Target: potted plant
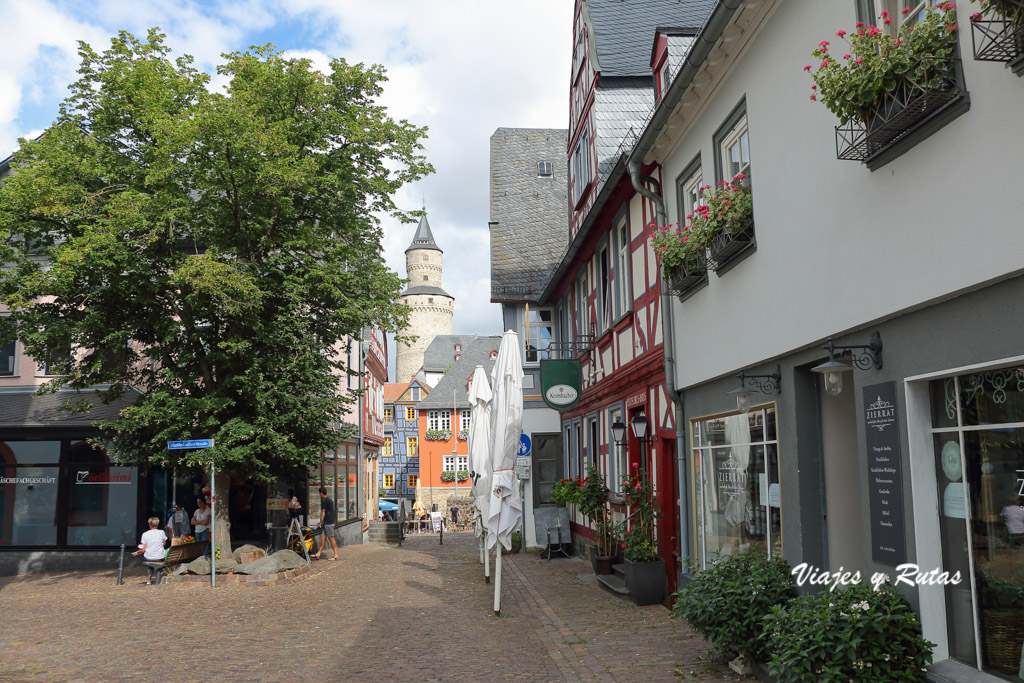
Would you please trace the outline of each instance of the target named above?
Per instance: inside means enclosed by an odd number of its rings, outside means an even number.
[[[664,600],[666,576],[665,561],[658,557],[655,536],[655,523],[661,514],[656,507],[653,487],[645,471],[640,468],[638,462],[632,462],[632,472],[623,476],[623,488],[628,492],[629,516],[620,526],[625,567],[624,572],[628,589],[635,604],[640,605],[658,604]]]
[[[753,220],[752,197],[746,174],[739,174],[730,181],[721,181],[715,189],[708,184],[699,188],[704,202],[685,218],[687,222],[655,227],[651,238],[652,246],[661,266],[671,293],[681,296],[694,287],[706,281],[709,260],[718,268],[753,242]]]
[[[570,479],[563,479],[555,483],[553,487],[552,496],[555,501],[559,503],[575,505],[578,504],[581,493],[582,480]]]
[[[988,635],[986,648],[989,664],[998,671],[1016,675],[1019,669],[1021,644],[1024,640],[1024,572],[996,562],[980,563],[979,569],[982,579],[981,601],[983,622]]]
[[[514,554],[519,553],[522,548],[522,536],[520,532],[517,531],[512,533],[511,538],[511,547],[507,550],[501,545],[501,551],[503,555]]]
[[[956,73],[958,29],[954,4],[950,2],[926,10],[922,18],[914,22],[905,21],[894,35],[884,29],[895,19],[885,10],[879,16],[881,28],[858,22],[853,32],[837,31],[836,36],[849,44],[845,50],[833,49],[829,40],[822,40],[812,54],[820,62],[816,70],[810,63],[803,68],[813,76],[810,101],[820,101],[841,120],[836,135],[846,132],[841,128],[853,123],[865,131],[866,139],[843,138],[854,148],[840,151],[840,158],[865,158],[901,136],[927,114],[950,101],[958,94]],[[859,153],[860,157],[845,155]]]
[[[588,463],[586,467],[586,477],[580,482],[578,503],[580,511],[594,526],[597,543],[591,546],[591,557],[595,573],[611,574],[613,557],[612,545],[613,529],[610,512],[608,508],[609,490],[605,483],[605,479],[594,463]]]

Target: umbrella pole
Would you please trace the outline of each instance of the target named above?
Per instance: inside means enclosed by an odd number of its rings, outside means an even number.
[[[490,584],[490,558],[489,553],[486,548],[486,534],[481,539],[481,547],[484,559],[484,568],[485,584]]]
[[[501,544],[500,541],[495,544],[496,549],[495,570],[494,614],[500,618],[501,584],[501,567],[502,561]]]

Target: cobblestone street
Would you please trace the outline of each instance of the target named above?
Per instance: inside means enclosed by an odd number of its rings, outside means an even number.
[[[115,585],[116,571],[0,578],[0,611],[5,617],[0,639],[0,681],[204,680],[225,681],[339,680],[348,681],[717,681],[738,679],[723,666],[706,660],[707,644],[682,624],[672,622],[663,606],[639,607],[599,587],[588,564],[576,559],[547,562],[530,553],[504,557],[501,618],[492,614],[493,585],[485,585],[472,534],[446,535],[443,547],[434,535],[412,536],[402,546],[372,544],[342,547],[340,562],[315,561],[313,574],[291,585],[269,587],[179,585],[145,586],[145,574],[134,562],[123,586]]]

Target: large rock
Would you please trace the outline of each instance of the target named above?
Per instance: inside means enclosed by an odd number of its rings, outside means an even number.
[[[234,568],[234,573],[255,575],[262,574],[274,574],[282,570],[279,560],[272,556],[260,558],[250,562],[239,564]]]
[[[278,560],[280,567],[280,571],[298,568],[307,564],[304,558],[293,551],[285,549],[275,552],[271,557]]]
[[[255,545],[247,544],[236,549],[232,552],[232,556],[235,561],[241,563],[241,554],[247,552],[257,552],[259,557],[265,557],[266,555],[265,550]]]
[[[211,570],[209,558],[201,557],[186,565],[188,572],[193,574],[202,575],[209,575]],[[227,558],[216,560],[216,569],[217,573],[231,573],[238,564],[233,559]]]

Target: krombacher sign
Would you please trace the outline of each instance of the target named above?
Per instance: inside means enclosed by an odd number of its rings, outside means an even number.
[[[578,402],[581,392],[581,366],[579,360],[540,360],[541,380],[543,399],[548,406],[556,410],[562,411],[570,409]]]

